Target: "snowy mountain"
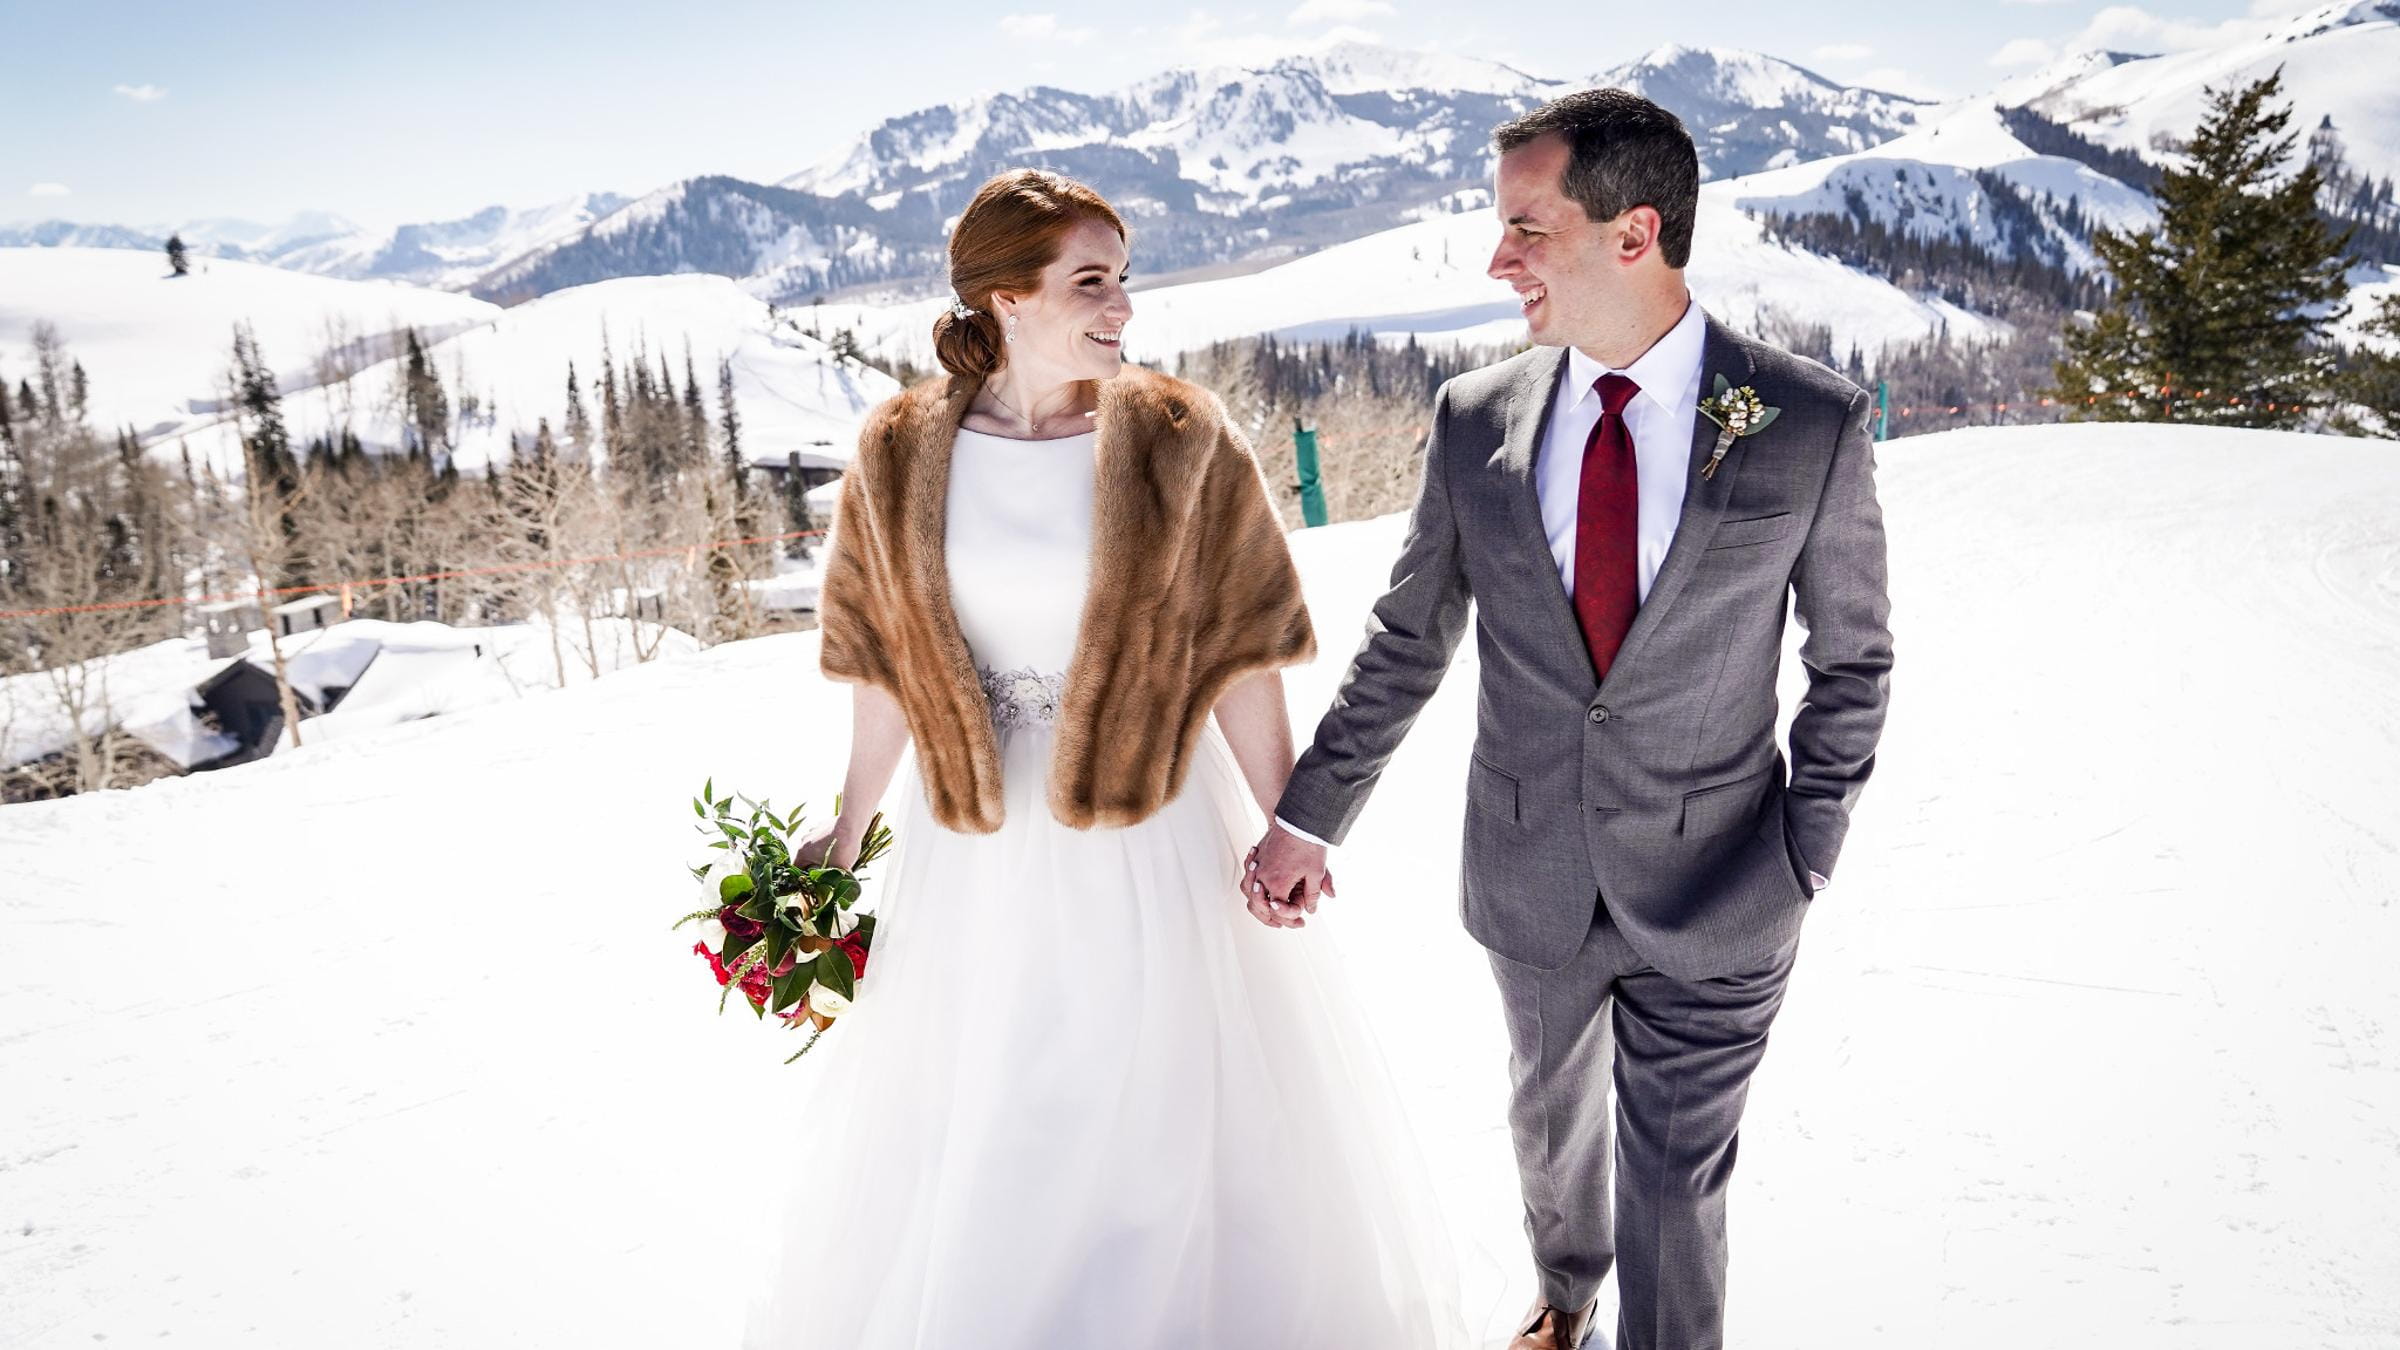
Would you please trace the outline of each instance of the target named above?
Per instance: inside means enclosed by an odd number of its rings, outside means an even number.
[[[591,193],[520,211],[494,205],[457,220],[403,225],[385,233],[355,232],[283,251],[274,258],[278,265],[325,275],[361,278],[387,278],[445,289],[464,289],[498,265],[572,235],[623,206],[626,199],[613,193]]]
[[[180,235],[192,255],[258,262],[312,274],[360,280],[384,279],[457,290],[509,259],[568,236],[626,203],[614,193],[591,193],[520,211],[494,205],[457,220],[402,225],[386,231],[367,230],[329,212],[302,212],[275,226],[234,219],[210,219],[132,227],[52,221],[0,226],[0,247],[71,246],[162,250],[169,236]]]
[[[2080,274],[2100,266],[2087,241],[2090,229],[2134,230],[2155,223],[2158,211],[2146,193],[2069,158],[2037,154],[2011,133],[1992,104],[1969,102],[1932,123],[1865,151],[1815,160],[1708,185],[1710,190],[1751,214],[1802,215],[1824,213],[1874,221],[1898,233],[1921,239],[1949,238],[2005,259],[2025,251]]]
[[[2344,0],[2266,26],[2262,35],[2220,47],[2147,57],[2092,60],[2081,70],[2064,70],[2042,91],[2024,94],[2023,103],[2101,143],[2160,159],[2198,123],[2205,109],[2204,88],[2247,83],[2281,67],[2283,96],[2294,105],[2293,128],[2305,132],[2329,117],[2351,163],[2374,177],[2400,176],[2400,96],[2395,93],[2394,71],[2400,71],[2400,0]]]
[[[1704,180],[1741,175],[1875,146],[1917,125],[1933,105],[1897,95],[1836,84],[1788,62],[1756,52],[1666,45],[1630,62],[1558,88],[1613,86],[1632,90],[1675,112],[1692,134],[1699,150]]]
[[[2399,1325],[2400,991],[2400,859],[2383,804],[2400,800],[2400,589],[2389,503],[2400,498],[2400,456],[2359,440],[2179,427],[2087,425],[1960,431],[1879,446],[1899,657],[1892,717],[1834,881],[1811,905],[1790,991],[1748,1099],[1728,1215],[1736,1252],[1726,1343],[1794,1350],[2168,1350],[2388,1344]],[[497,1345],[629,1350],[738,1344],[742,1286],[765,1275],[774,1191],[728,1189],[725,1135],[775,1121],[807,1136],[815,1060],[784,1068],[792,1038],[737,1011],[723,1018],[688,937],[668,930],[701,849],[684,801],[704,779],[826,818],[847,749],[850,692],[817,674],[818,636],[786,633],[319,743],[220,773],[0,810],[0,1084],[8,1238],[0,1257],[0,1344],[32,1350],[157,1343],[396,1350]],[[1458,926],[1452,881],[1476,711],[1476,646],[1465,642],[1337,856],[1341,891],[1293,941],[1331,946],[1379,1040],[1434,1181],[1479,1346],[1501,1346],[1532,1288],[1506,1120],[1508,1044],[1483,954]],[[1401,542],[1400,517],[1294,534],[1321,655],[1285,673],[1299,736],[1328,704]],[[531,964],[518,918],[565,907],[574,917]],[[1786,716],[1798,703],[1797,624],[1784,654]],[[93,962],[135,949],[172,954],[149,970]]]
[[[565,285],[638,272],[706,270],[737,277],[760,296],[794,302],[876,281],[919,292],[941,269],[947,225],[989,173],[1014,164],[1040,164],[1093,183],[1140,227],[1145,267],[1158,271],[1289,258],[1398,224],[1451,194],[1489,181],[1492,126],[1583,83],[1535,77],[1501,64],[1347,42],[1259,67],[1173,70],[1107,95],[1040,87],[924,109],[880,123],[847,149],[768,188],[722,177],[688,180],[655,193],[624,213],[482,279],[475,293],[504,301]],[[1729,174],[1876,145],[1913,125],[1924,104],[1837,85],[1762,54],[1669,47],[1599,77],[1681,99],[1709,172]]]

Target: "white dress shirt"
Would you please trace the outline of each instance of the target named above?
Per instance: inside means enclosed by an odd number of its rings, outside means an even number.
[[[1622,413],[1634,443],[1638,484],[1637,595],[1645,602],[1674,537],[1682,512],[1703,373],[1704,313],[1696,301],[1687,297],[1686,309],[1676,323],[1628,366],[1615,370],[1576,347],[1569,347],[1565,377],[1550,411],[1534,467],[1536,493],[1550,550],[1570,599],[1573,594],[1575,541],[1584,445],[1605,409],[1595,385],[1602,376],[1616,372],[1632,380],[1639,389]],[[1327,841],[1300,830],[1277,816],[1275,823],[1294,836],[1329,848]],[[1811,885],[1821,890],[1826,881],[1811,870]]]

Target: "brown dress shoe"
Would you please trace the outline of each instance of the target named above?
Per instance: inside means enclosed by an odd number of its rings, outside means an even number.
[[[1590,1335],[1598,1300],[1587,1303],[1579,1312],[1568,1313],[1538,1299],[1521,1323],[1521,1329],[1509,1345],[1509,1350],[1580,1350]]]

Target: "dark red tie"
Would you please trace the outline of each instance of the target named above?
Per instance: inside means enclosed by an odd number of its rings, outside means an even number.
[[[1594,385],[1603,402],[1603,412],[1588,437],[1581,462],[1572,588],[1574,608],[1597,676],[1604,679],[1639,607],[1637,559],[1639,527],[1637,462],[1631,432],[1622,413],[1639,388],[1623,374],[1601,375]]]

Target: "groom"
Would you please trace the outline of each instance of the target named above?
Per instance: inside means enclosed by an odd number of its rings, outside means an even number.
[[[1505,229],[1488,270],[1518,291],[1534,349],[1449,381],[1437,395],[1420,491],[1390,588],[1249,864],[1252,913],[1279,927],[1315,910],[1328,860],[1450,662],[1476,600],[1479,729],[1468,774],[1460,904],[1466,928],[1490,953],[1512,1046],[1510,1119],[1540,1290],[1513,1348],[1581,1346],[1590,1331],[1597,1287],[1613,1266],[1620,1282],[1616,1350],[1694,1350],[1721,1345],[1728,1259],[1726,1198],[1747,1087],[1781,1003],[1809,903],[1833,871],[1885,719],[1891,653],[1882,518],[1874,490],[1869,396],[1824,366],[1724,329],[1685,289],[1699,183],[1694,143],[1675,116],[1631,92],[1605,88],[1569,95],[1498,128],[1497,208]],[[1790,773],[1773,736],[1787,594],[1804,629],[1808,693],[1790,729]],[[1777,411],[1764,427],[1729,439],[1703,410],[1720,380]]]

